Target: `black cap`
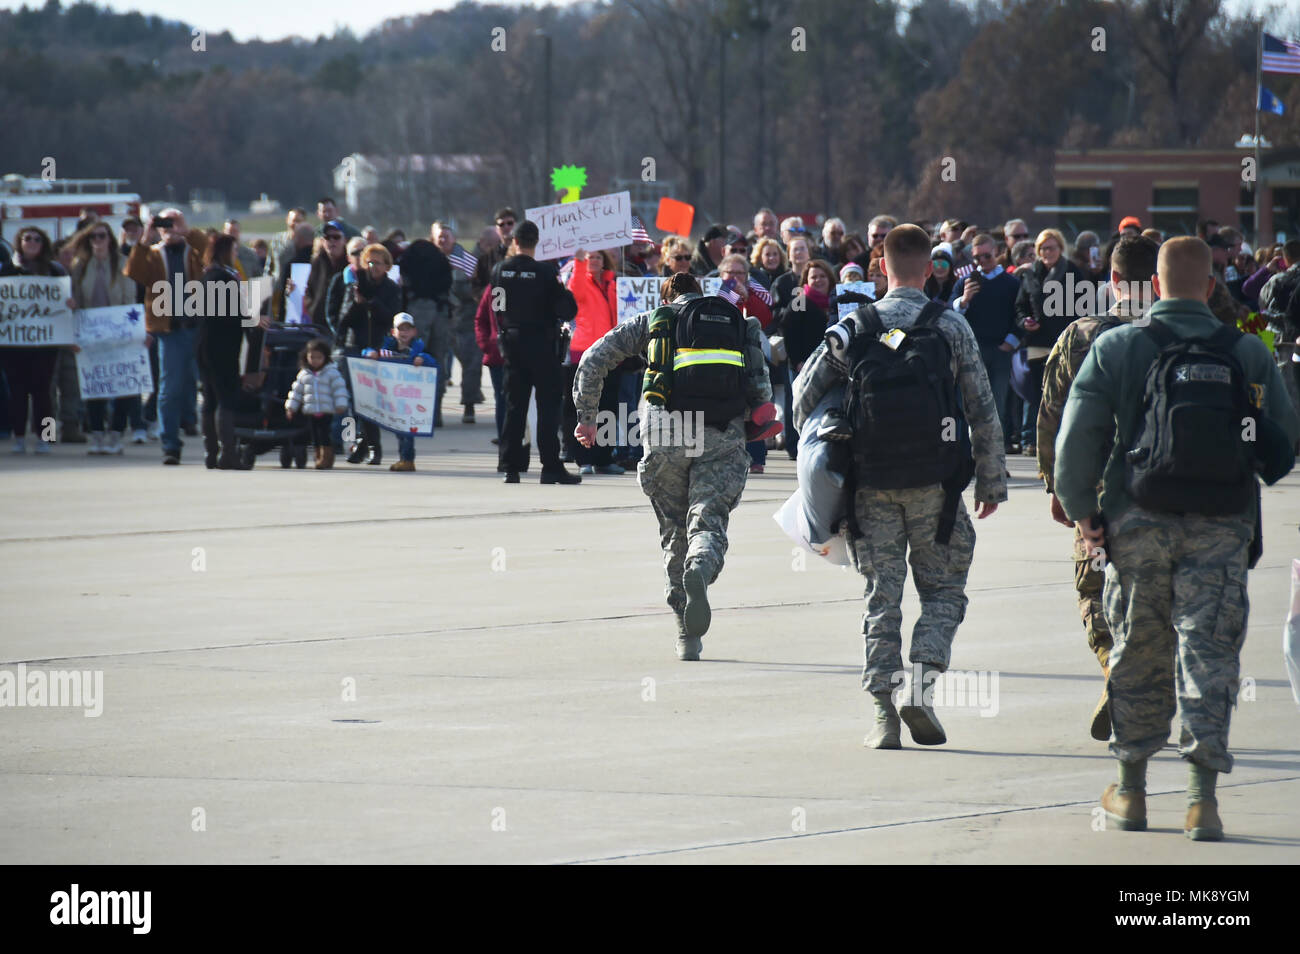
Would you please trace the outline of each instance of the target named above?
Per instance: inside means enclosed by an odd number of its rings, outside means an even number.
[[[1217,233],[1206,240],[1206,244],[1212,249],[1217,248],[1228,249],[1232,246],[1221,234]]]
[[[721,238],[726,238],[728,234],[728,229],[724,225],[715,223],[706,231],[703,237],[703,241],[707,242]]]

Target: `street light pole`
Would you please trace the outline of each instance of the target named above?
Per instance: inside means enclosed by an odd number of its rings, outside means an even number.
[[[718,213],[719,221],[725,221],[726,217],[725,208],[726,204],[725,165],[724,151],[725,147],[725,86],[726,64],[726,41],[727,35],[725,27],[719,34],[719,44],[720,52],[718,122],[719,135],[718,148]]]
[[[552,168],[552,106],[551,102],[552,46],[552,37],[545,29],[537,28],[533,34],[543,40],[544,74],[543,78],[544,164],[542,176],[543,192],[542,206],[552,204],[554,197],[554,191],[550,184],[550,177]]]

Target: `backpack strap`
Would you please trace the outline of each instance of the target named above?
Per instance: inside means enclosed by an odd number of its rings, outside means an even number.
[[[914,327],[931,327],[937,325],[939,319],[947,309],[946,305],[933,301],[929,301],[923,308],[918,317],[914,323]]]
[[[1156,319],[1152,319],[1140,329],[1154,342],[1159,352],[1180,340],[1176,334]]]
[[[1206,339],[1209,345],[1230,354],[1233,350],[1237,342],[1244,334],[1235,327],[1224,324]]]

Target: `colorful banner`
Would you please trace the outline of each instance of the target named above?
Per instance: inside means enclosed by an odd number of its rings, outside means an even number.
[[[74,344],[76,335],[76,320],[66,303],[71,297],[71,281],[69,277],[14,276],[0,279],[0,347],[35,347]]]
[[[624,192],[588,197],[575,201],[527,209],[526,218],[539,226],[539,240],[535,255],[536,260],[547,260],[570,256],[580,249],[592,251],[632,245],[630,192]]]
[[[77,313],[77,343],[80,349],[76,356],[82,397],[87,400],[149,394],[154,389],[147,347],[143,305],[125,305],[82,310]]]
[[[654,310],[660,303],[660,287],[665,278],[660,276],[630,277],[625,276],[617,278],[618,322],[621,323],[641,313]],[[699,278],[703,293],[710,296],[716,294],[721,285],[721,279],[717,277]]]
[[[351,377],[354,405],[357,413],[384,428],[400,434],[432,436],[438,369],[433,366],[415,366],[405,361],[372,359],[349,356],[346,362]]]

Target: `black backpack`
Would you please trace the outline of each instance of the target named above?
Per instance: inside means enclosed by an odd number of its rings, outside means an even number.
[[[744,316],[733,304],[718,296],[701,296],[673,306],[675,310],[672,383],[668,406],[676,411],[703,412],[705,424],[722,428],[743,414],[746,408],[744,363],[747,338]]]
[[[1216,516],[1243,513],[1255,495],[1253,439],[1257,413],[1251,401],[1242,367],[1231,351],[1242,333],[1226,324],[1207,338],[1183,339],[1154,319],[1142,329],[1160,350],[1146,374],[1142,406],[1133,445],[1126,455],[1126,487],[1135,504],[1152,511]]]
[[[936,540],[946,544],[954,522],[957,502],[975,472],[968,433],[951,370],[951,346],[936,325],[946,306],[930,301],[894,349],[879,339],[886,332],[874,304],[863,305],[853,314],[857,328],[847,358],[849,381],[846,412],[853,430],[851,445],[855,483],[879,489],[900,489],[942,484],[948,495]]]

